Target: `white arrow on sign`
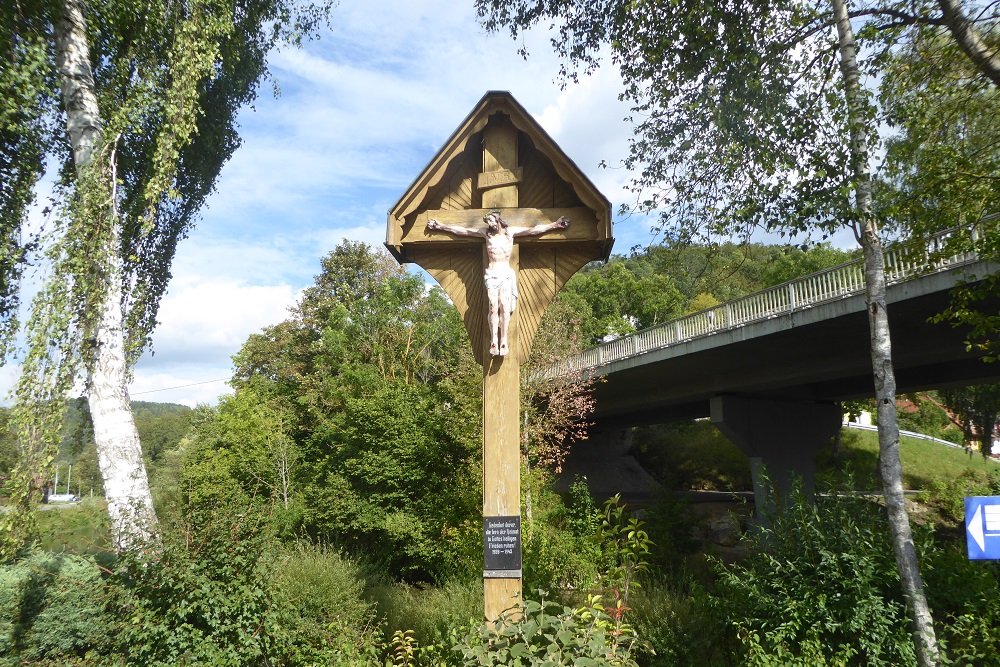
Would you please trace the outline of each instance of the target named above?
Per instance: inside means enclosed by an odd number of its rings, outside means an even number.
[[[985,550],[985,544],[983,528],[983,524],[981,516],[982,506],[977,506],[970,522],[966,528],[981,550]]]

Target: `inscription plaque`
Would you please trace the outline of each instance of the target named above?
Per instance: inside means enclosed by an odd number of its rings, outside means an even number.
[[[520,578],[522,565],[521,530],[521,516],[494,516],[484,518],[484,578]]]

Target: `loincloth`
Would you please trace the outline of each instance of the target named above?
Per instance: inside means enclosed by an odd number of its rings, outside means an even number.
[[[516,274],[511,268],[507,267],[487,268],[484,276],[486,291],[497,290],[501,296],[509,295],[510,312],[514,312],[519,297]]]

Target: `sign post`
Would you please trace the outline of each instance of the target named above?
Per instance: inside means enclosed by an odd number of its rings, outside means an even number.
[[[520,498],[520,365],[525,361],[543,312],[567,279],[591,260],[607,259],[612,246],[610,204],[509,93],[489,91],[388,214],[386,246],[400,262],[415,262],[439,282],[461,314],[475,355],[483,368],[483,438],[484,616],[491,621],[520,604],[522,576]]]

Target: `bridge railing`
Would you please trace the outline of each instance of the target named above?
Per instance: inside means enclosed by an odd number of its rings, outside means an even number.
[[[537,375],[543,378],[557,377],[572,372],[583,372],[617,361],[683,342],[810,308],[817,305],[864,293],[864,268],[862,259],[857,259],[706,309],[606,342],[538,371]],[[977,255],[970,251],[948,255],[949,239],[959,233],[975,233],[974,228],[956,227],[939,233],[930,238],[924,251],[914,251],[911,246],[899,244],[886,248],[884,254],[886,284],[893,284],[915,277],[946,270],[977,261]]]

